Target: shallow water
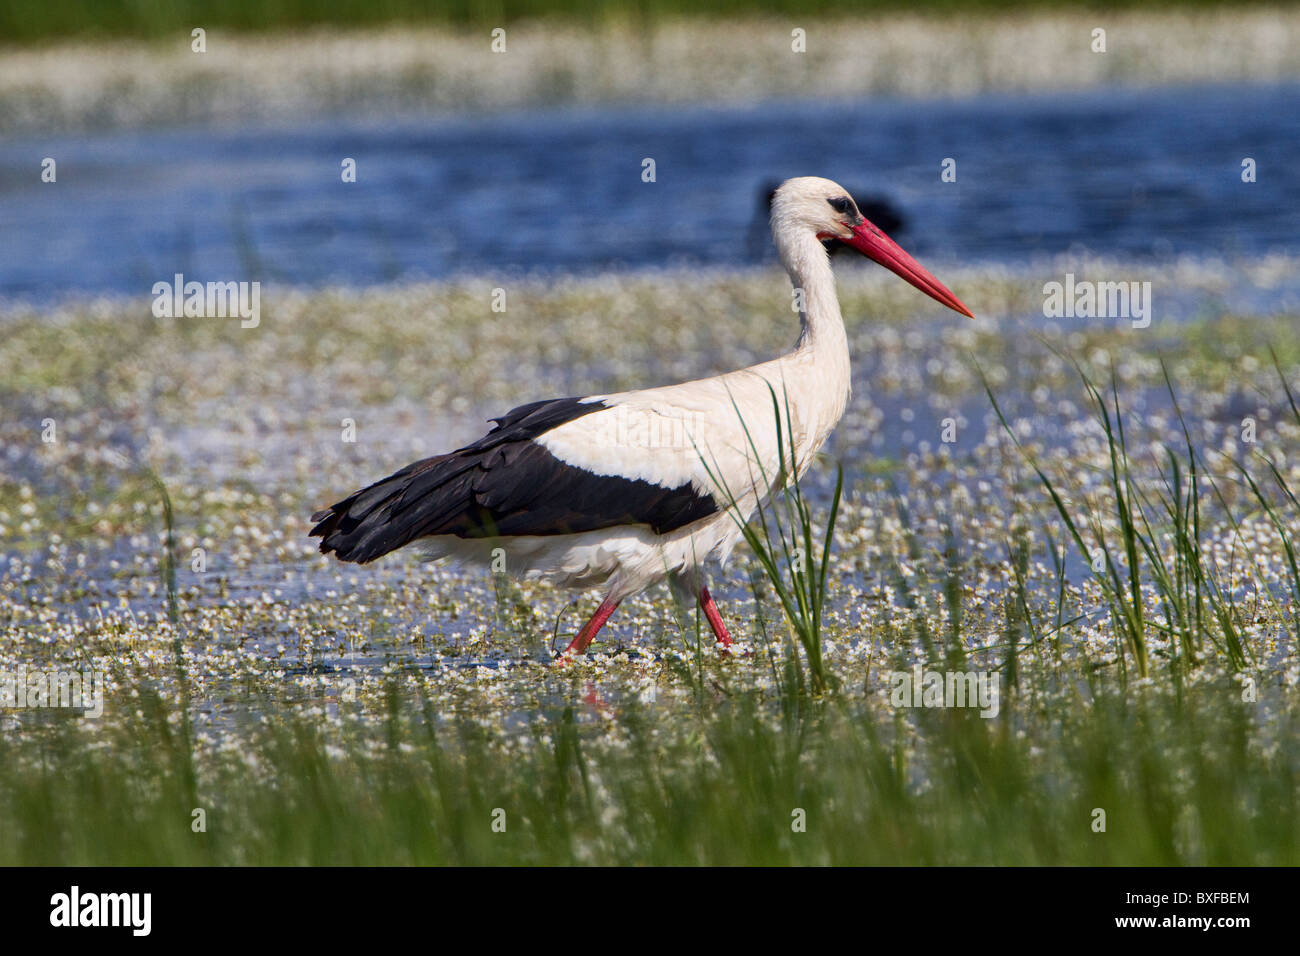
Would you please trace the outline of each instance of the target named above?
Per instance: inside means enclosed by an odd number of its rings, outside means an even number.
[[[985,97],[961,102],[798,104],[727,110],[560,111],[469,119],[343,117],[328,126],[250,130],[152,130],[0,144],[0,294],[49,301],[69,292],[143,295],[178,270],[195,279],[255,278],[299,286],[366,285],[449,274],[582,273],[608,268],[746,265],[770,256],[761,206],[765,181],[808,171],[834,176],[865,197],[883,196],[905,219],[896,236],[923,259],[1006,265],[1032,285],[1044,278],[1031,264],[1059,253],[1089,253],[1136,265],[1188,254],[1223,263],[1268,252],[1300,253],[1295,223],[1300,173],[1287,158],[1300,133],[1293,86],[1036,97]],[[475,578],[424,578],[424,570],[399,561],[343,581],[335,568],[300,560],[227,565],[216,549],[216,569],[189,600],[195,608],[261,607],[258,628],[214,633],[208,650],[283,664],[287,677],[375,672],[397,657],[430,667],[428,652],[377,637],[367,646],[304,649],[296,623],[274,620],[268,609],[331,604],[372,584],[475,596],[463,615],[423,606],[406,609],[400,623],[457,650],[452,667],[489,666],[533,651],[474,646],[469,638],[494,627]],[[980,391],[945,396],[930,389],[930,362],[948,354],[936,325],[916,322],[908,331],[930,347],[903,379],[915,387],[874,387],[891,360],[864,348],[855,358],[855,400],[877,412],[846,420],[827,451],[847,467],[850,488],[865,484],[868,465],[890,473],[904,494],[919,494],[898,462],[936,445],[936,422],[949,415],[960,422],[968,450],[998,428]],[[301,493],[290,460],[307,438],[278,429],[232,431],[228,418],[195,408],[193,417],[168,431],[170,443],[213,487],[244,481]],[[1160,284],[1161,319],[1229,309],[1276,309],[1296,300],[1295,270],[1271,286],[1225,265],[1224,301],[1216,305],[1204,286],[1185,294]],[[143,612],[157,609],[158,594],[140,592],[133,543],[120,539],[85,570],[105,593],[66,600],[65,610],[89,617],[105,595]],[[449,446],[462,418],[420,408],[406,420],[372,412],[371,426],[386,438],[365,448],[375,461],[414,459],[414,440]],[[1014,415],[1029,415],[1050,449],[1067,443],[1061,415],[1025,408],[1025,383],[1013,378],[1001,395]],[[1168,412],[1165,393],[1151,387],[1125,399],[1137,414]],[[833,470],[823,467],[808,477],[809,492],[820,507],[828,499]],[[59,157],[59,182],[43,186],[30,171],[44,154]],[[339,156],[357,157],[361,181],[349,186],[337,181]],[[736,579],[717,590],[728,602],[744,602],[746,583]],[[939,160],[958,159],[958,182],[939,182]],[[1259,182],[1241,183],[1240,157],[1259,162]],[[11,473],[36,481],[35,458],[10,462]],[[655,156],[658,182],[641,183],[640,159]],[[963,459],[969,481],[997,478]],[[1071,580],[1087,578],[1075,554],[1068,559]],[[383,632],[387,622],[366,617],[358,626]],[[306,401],[287,415],[291,421],[313,413]],[[852,574],[846,578],[872,594],[874,582]],[[300,503],[307,515],[326,498]]]
[[[766,184],[791,175],[815,173],[836,178],[863,198],[880,197],[904,219],[896,235],[913,253],[933,261],[1024,263],[1039,257],[1081,251],[1139,261],[1181,255],[1224,257],[1300,251],[1300,169],[1290,160],[1300,136],[1299,86],[1292,84],[938,100],[767,104],[760,108],[655,108],[533,111],[466,118],[339,116],[327,124],[231,129],[154,129],[13,140],[0,144],[0,296],[46,302],[70,292],[142,294],[177,272],[202,281],[252,278],[301,286],[358,285],[459,274],[587,272],[613,268],[743,264],[771,255],[761,208]],[[38,170],[45,155],[58,160],[58,183],[42,184]],[[343,157],[358,161],[356,184],[339,181]],[[1257,183],[1241,182],[1242,158],[1256,159]],[[940,163],[957,160],[957,182],[940,182]],[[642,159],[656,162],[656,183],[642,183]]]

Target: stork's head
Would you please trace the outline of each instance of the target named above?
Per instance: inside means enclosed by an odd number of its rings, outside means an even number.
[[[779,246],[801,235],[811,235],[818,239],[837,239],[893,272],[939,302],[966,316],[973,317],[973,313],[952,293],[882,231],[861,215],[855,202],[845,189],[833,181],[818,177],[800,177],[787,180],[778,188],[772,199],[771,218],[773,233]]]

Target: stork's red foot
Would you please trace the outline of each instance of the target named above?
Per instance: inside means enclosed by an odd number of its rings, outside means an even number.
[[[606,598],[568,646],[557,659],[556,664],[561,666],[578,655],[584,653],[599,631],[618,607],[619,602]]]
[[[723,646],[723,653],[727,653],[733,642],[723,622],[719,611],[707,587],[701,589],[699,597],[700,606],[709,624],[717,642]]]
[[[558,657],[555,662],[555,666],[562,666],[584,652],[617,608],[619,602],[606,598],[564,651]],[[699,602],[717,642],[726,654],[733,643],[716,604],[707,588],[701,588],[699,595]]]

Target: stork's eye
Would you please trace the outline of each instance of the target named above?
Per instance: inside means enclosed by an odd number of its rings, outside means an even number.
[[[826,199],[830,206],[834,209],[836,213],[843,215],[848,215],[852,213],[854,209],[852,200],[846,197],[837,197]]]

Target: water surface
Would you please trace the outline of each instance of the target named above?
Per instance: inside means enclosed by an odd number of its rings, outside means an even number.
[[[257,279],[309,287],[475,274],[547,273],[753,263],[771,254],[760,208],[766,184],[793,175],[822,174],[889,203],[905,220],[896,237],[929,261],[1023,263],[1041,256],[1081,250],[1139,260],[1184,254],[1230,257],[1299,250],[1300,171],[1293,158],[1300,135],[1300,84],[1019,96],[997,95],[957,101],[870,100],[719,109],[693,107],[532,111],[471,118],[340,116],[328,123],[239,129],[165,128],[19,140],[0,143],[0,295],[48,302],[70,292],[144,294],[178,271],[198,280]],[[47,155],[58,161],[58,183],[40,183],[40,161]],[[357,160],[358,182],[342,183],[339,164],[346,156]],[[1243,184],[1240,165],[1247,156],[1257,163],[1257,182]],[[943,159],[956,159],[957,182],[940,182]],[[655,183],[641,181],[645,158],[655,159]]]

